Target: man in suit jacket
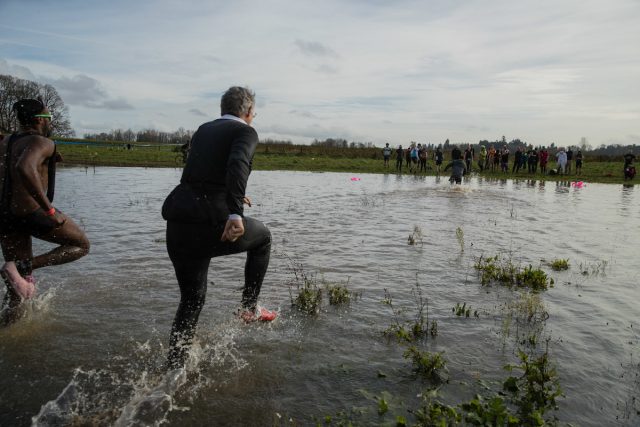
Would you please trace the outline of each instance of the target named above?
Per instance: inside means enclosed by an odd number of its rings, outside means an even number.
[[[170,339],[169,368],[178,368],[183,366],[194,335],[199,315],[205,299],[210,258],[243,252],[247,252],[245,271],[245,284],[242,297],[242,308],[239,313],[241,319],[247,322],[258,320],[269,321],[276,317],[276,313],[257,306],[258,295],[269,263],[271,243],[271,234],[267,227],[257,220],[244,216],[244,204],[251,205],[245,194],[245,190],[258,140],[257,132],[250,126],[255,116],[255,94],[247,88],[231,86],[221,98],[221,117],[201,125],[192,138],[189,153],[180,184],[168,197],[163,207],[163,215],[167,221],[167,249],[175,270],[181,294],[181,300],[174,320]]]

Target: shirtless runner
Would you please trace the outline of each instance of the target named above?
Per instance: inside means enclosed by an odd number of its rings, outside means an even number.
[[[6,326],[18,320],[24,312],[23,301],[35,296],[35,281],[32,274],[33,270],[43,267],[62,264],[77,260],[88,253],[90,245],[85,233],[66,215],[54,208],[52,204],[55,182],[55,162],[62,160],[50,137],[52,126],[52,115],[40,100],[24,99],[14,104],[13,108],[20,124],[20,131],[4,137],[0,143],[0,242],[5,263],[0,270],[7,286],[0,316],[0,326]],[[33,257],[31,236],[60,245],[46,253]]]

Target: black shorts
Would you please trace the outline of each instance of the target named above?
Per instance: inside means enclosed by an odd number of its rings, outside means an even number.
[[[28,234],[35,237],[39,237],[47,234],[57,227],[57,224],[51,216],[47,216],[42,208],[38,208],[38,209],[29,214],[22,216],[16,216],[12,214],[0,217],[0,230],[3,234],[16,233],[21,233]]]

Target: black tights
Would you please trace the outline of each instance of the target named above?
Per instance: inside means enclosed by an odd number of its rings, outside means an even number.
[[[167,249],[174,267],[180,290],[181,298],[173,324],[170,338],[169,367],[173,369],[183,366],[186,359],[187,352],[194,337],[199,315],[205,301],[208,270],[211,258],[243,252],[248,252],[245,267],[245,284],[242,297],[242,307],[251,310],[255,309],[263,280],[269,263],[271,243],[271,234],[267,227],[257,220],[244,217],[245,234],[234,242],[221,242],[220,238],[224,229],[225,221],[216,225],[202,224],[186,224],[168,221],[167,226]]]

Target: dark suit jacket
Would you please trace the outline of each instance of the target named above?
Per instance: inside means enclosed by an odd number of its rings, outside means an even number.
[[[190,150],[181,180],[181,184],[187,184],[196,191],[205,195],[212,206],[217,220],[226,220],[229,214],[243,215],[243,198],[245,194],[246,185],[252,166],[252,161],[258,142],[257,132],[250,126],[238,121],[225,119],[218,119],[201,125],[192,138]]]

